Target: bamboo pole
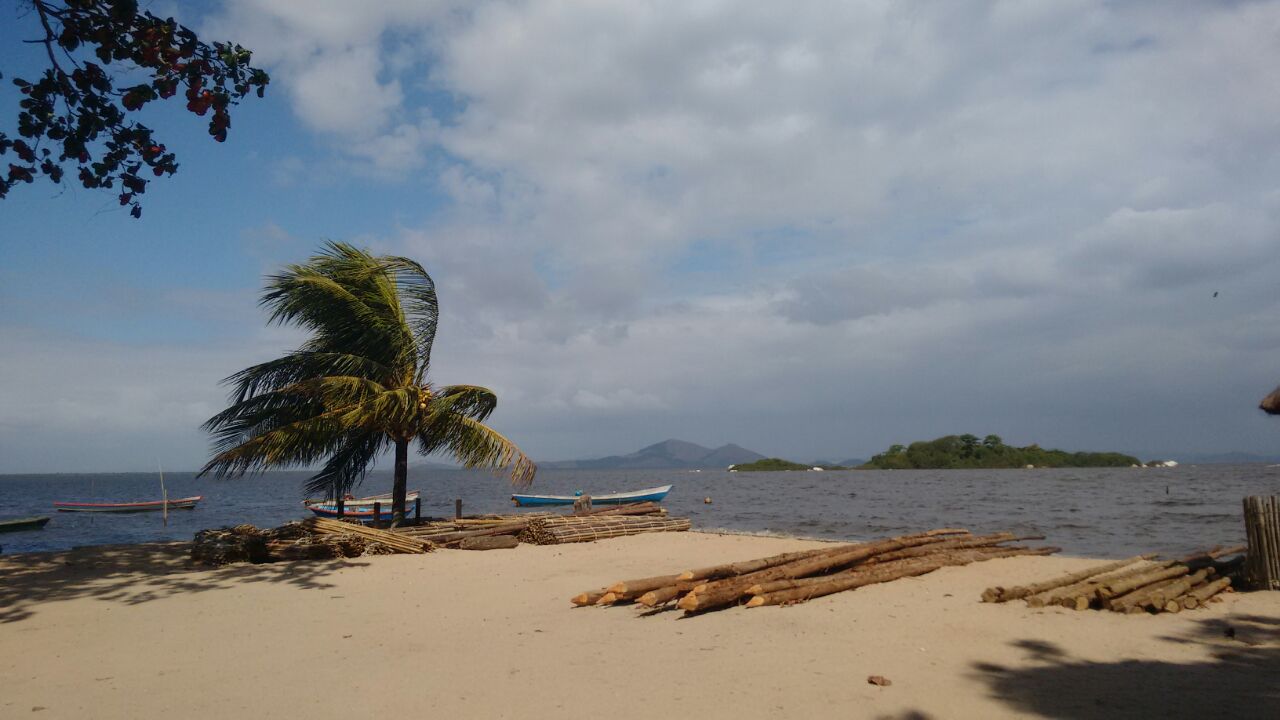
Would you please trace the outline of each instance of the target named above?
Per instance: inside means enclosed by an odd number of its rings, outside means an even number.
[[[430,542],[389,531],[375,529],[358,524],[317,517],[306,520],[302,523],[317,534],[347,534],[356,535],[382,544],[402,553],[418,554],[428,552],[433,548]]]
[[[1096,576],[1126,567],[1138,562],[1151,559],[1154,554],[1136,556],[1128,559],[1092,567],[1043,582],[1027,586],[1016,586],[1008,589],[998,586],[986,589],[982,595],[983,602],[1005,602],[1031,596],[1061,587],[1072,585]]]

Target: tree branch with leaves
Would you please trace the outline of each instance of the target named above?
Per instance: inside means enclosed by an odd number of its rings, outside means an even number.
[[[48,65],[37,79],[13,78],[12,83],[22,95],[15,136],[0,130],[0,199],[21,183],[32,184],[39,175],[59,185],[70,168],[84,188],[116,191],[120,205],[129,207],[132,217],[141,217],[141,200],[150,180],[144,176],[173,176],[179,166],[176,158],[148,127],[131,116],[153,102],[183,95],[188,112],[208,119],[208,134],[217,142],[225,141],[231,125],[230,108],[252,92],[261,98],[270,79],[266,71],[250,66],[251,51],[231,42],[204,43],[193,31],[174,20],[139,11],[137,0],[29,0],[30,15],[34,16],[41,35],[27,42],[44,45]]]

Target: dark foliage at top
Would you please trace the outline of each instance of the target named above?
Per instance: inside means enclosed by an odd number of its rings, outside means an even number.
[[[1070,452],[1053,449],[1044,449],[1035,444],[1020,448],[1004,444],[998,435],[988,435],[982,440],[971,434],[946,436],[930,441],[918,441],[906,446],[894,445],[885,452],[875,456],[862,467],[872,469],[936,469],[959,468],[1017,468],[1033,465],[1037,467],[1119,467],[1141,464],[1137,458],[1125,454],[1110,452]]]
[[[139,198],[147,189],[146,171],[157,177],[174,174],[179,166],[173,153],[154,137],[151,129],[130,117],[150,103],[184,93],[187,110],[200,117],[209,116],[208,133],[215,141],[224,142],[231,124],[229,108],[252,91],[261,98],[269,81],[268,73],[250,66],[251,51],[233,43],[206,43],[172,18],[163,19],[139,10],[137,0],[31,0],[31,13],[37,18],[42,36],[30,42],[44,45],[49,65],[38,79],[12,78],[21,95],[16,136],[0,133],[0,199],[19,183],[32,183],[39,174],[60,185],[68,167],[78,168],[77,178],[85,188],[117,190],[120,206],[129,206],[132,217],[141,217]]]

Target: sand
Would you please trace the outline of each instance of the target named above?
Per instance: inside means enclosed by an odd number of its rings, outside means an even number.
[[[992,561],[830,596],[792,607],[738,608],[686,619],[677,612],[642,613],[635,607],[571,608],[570,596],[620,580],[810,547],[815,543],[774,538],[683,533],[632,537],[587,544],[487,552],[441,551],[428,555],[190,570],[179,543],[0,558],[0,718],[333,718],[374,717],[493,718],[741,718],[1260,717],[1280,714],[1280,593],[1238,593],[1208,609],[1174,615],[1138,616],[978,603],[985,586],[1038,580],[1098,562],[1079,558],[1016,558]],[[866,683],[871,674],[890,679],[887,688]]]

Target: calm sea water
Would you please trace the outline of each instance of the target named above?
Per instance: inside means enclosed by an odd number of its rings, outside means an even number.
[[[976,532],[1006,530],[1047,535],[1046,542],[1078,555],[1119,556],[1142,552],[1185,553],[1208,545],[1244,542],[1240,498],[1257,494],[1280,494],[1280,467],[1260,465],[1204,465],[1162,469],[1096,469],[802,472],[798,473],[730,473],[723,471],[540,471],[533,492],[570,493],[579,489],[595,494],[668,484],[676,486],[665,503],[672,514],[693,517],[694,527],[855,540],[944,526],[964,526]],[[159,499],[157,474],[0,475],[0,516],[47,514],[53,517],[44,530],[0,534],[3,553],[65,549],[80,545],[190,539],[199,529],[244,523],[268,527],[305,516],[300,486],[307,473],[282,472],[231,480],[195,479],[191,473],[165,473],[169,496],[205,495],[197,510],[171,512],[167,528],[158,513],[107,515],[52,512],[54,500],[113,502]],[[413,469],[409,487],[423,490],[423,514],[452,516],[454,498],[463,498],[465,513],[513,512],[507,482],[488,473]],[[390,490],[389,472],[375,472],[362,485],[361,495]]]

